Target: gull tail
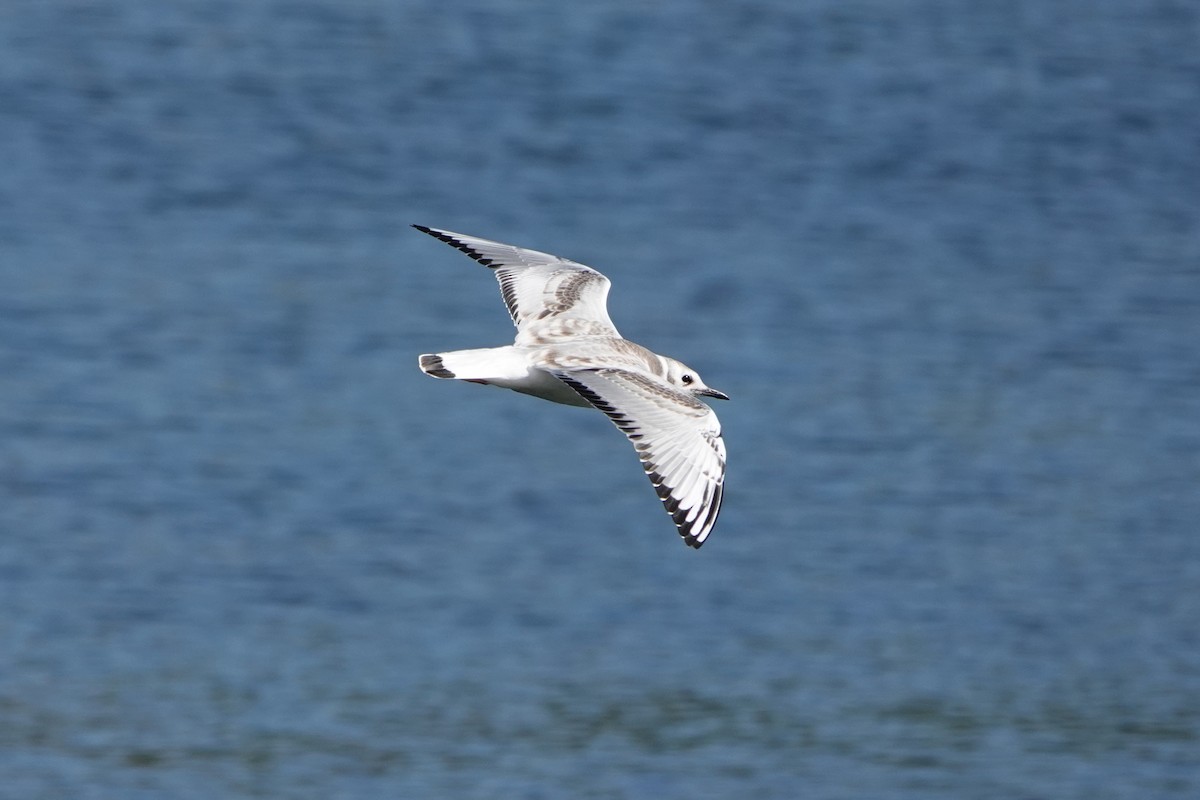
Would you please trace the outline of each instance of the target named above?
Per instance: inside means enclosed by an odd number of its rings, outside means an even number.
[[[419,357],[419,363],[422,371],[435,378],[484,382],[511,377],[507,374],[513,371],[513,367],[504,356],[510,348],[486,348],[480,349],[455,351],[436,354],[424,354]]]

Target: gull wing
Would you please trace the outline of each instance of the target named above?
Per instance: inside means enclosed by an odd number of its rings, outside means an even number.
[[[605,413],[631,441],[651,482],[686,543],[696,549],[702,545],[715,524],[722,503],[726,453],[719,421],[711,408],[691,395],[680,391],[665,382],[642,373],[618,369],[585,369],[581,370],[556,370],[551,372],[595,407]]]
[[[458,249],[495,272],[505,303],[518,330],[516,342],[519,346],[549,343],[559,338],[573,336],[599,336],[620,337],[607,312],[606,303],[610,282],[603,274],[585,265],[549,254],[444,230],[414,225],[418,229]]]

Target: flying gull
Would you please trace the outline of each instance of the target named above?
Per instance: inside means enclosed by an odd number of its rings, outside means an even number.
[[[605,304],[611,281],[595,269],[560,257],[444,230],[416,225],[412,226],[458,249],[494,271],[517,332],[514,345],[420,355],[420,368],[428,375],[502,387],[562,404],[595,408],[605,413],[632,443],[651,482],[687,545],[699,549],[713,528],[722,502],[726,452],[717,415],[699,397],[729,398],[704,384],[695,370],[623,338],[610,320]]]

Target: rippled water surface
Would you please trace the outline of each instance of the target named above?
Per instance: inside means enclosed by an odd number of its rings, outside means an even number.
[[[11,2],[0,17],[0,781],[4,798],[148,798],[1193,798],[1200,794],[1200,53],[1200,13],[1187,2],[764,2],[760,3],[90,2]],[[626,336],[690,363],[734,399],[719,408],[731,457],[725,511],[703,551],[684,548],[623,439],[601,415],[421,375],[417,353],[506,343],[512,331],[490,275],[468,259],[406,226],[414,221],[513,242],[589,262],[613,278],[612,317]]]

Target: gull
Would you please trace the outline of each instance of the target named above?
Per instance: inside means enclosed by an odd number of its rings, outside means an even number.
[[[722,502],[726,452],[717,415],[700,397],[728,399],[727,395],[705,385],[694,369],[623,338],[608,316],[606,301],[611,281],[592,267],[550,254],[416,224],[412,226],[452,246],[493,270],[517,332],[513,345],[420,355],[419,366],[429,376],[497,386],[571,406],[593,407],[603,412],[632,443],[645,471],[687,546],[699,549],[713,529]]]

